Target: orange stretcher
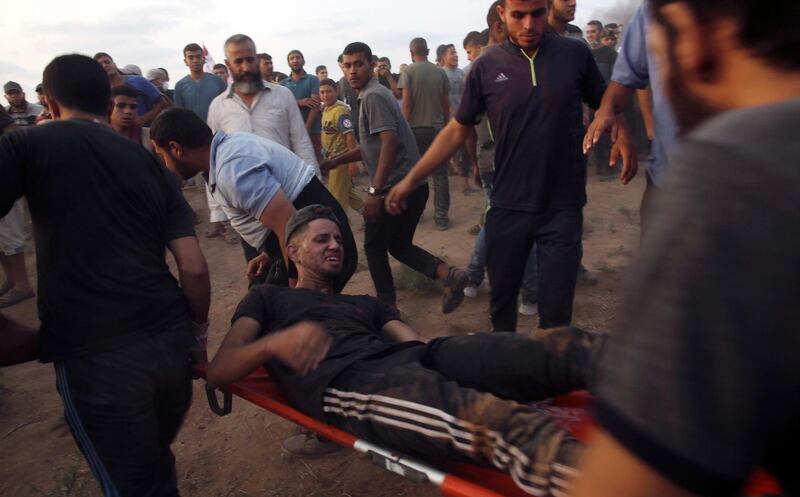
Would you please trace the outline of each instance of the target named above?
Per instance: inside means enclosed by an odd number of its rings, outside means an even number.
[[[356,437],[304,414],[289,406],[264,369],[260,368],[245,379],[215,390],[206,385],[206,392],[210,410],[221,417],[232,413],[232,395],[237,396],[346,447],[366,455],[372,462],[381,467],[417,483],[435,485],[444,497],[531,497],[518,487],[508,475],[490,468],[460,463],[445,464],[439,469],[428,463],[410,458]],[[585,441],[593,425],[589,412],[592,398],[587,392],[578,392],[556,398],[552,403],[541,403],[541,408],[547,411],[566,429],[579,439]],[[742,494],[749,497],[764,496],[778,496],[782,494],[780,487],[774,479],[762,471],[757,471]],[[206,378],[206,365],[197,365],[194,370],[198,377]],[[222,393],[222,405],[220,405],[218,392]]]

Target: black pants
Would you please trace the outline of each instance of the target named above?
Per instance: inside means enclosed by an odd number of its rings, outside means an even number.
[[[517,317],[517,299],[525,272],[525,265],[533,244],[537,243],[538,293],[538,305],[541,329],[570,325],[577,275],[581,255],[582,211],[581,207],[533,213],[492,207],[488,214],[485,228],[487,245],[487,271],[490,279],[491,293],[490,313],[494,331],[516,331]]]
[[[342,240],[344,251],[344,258],[342,271],[335,284],[335,291],[340,293],[356,270],[358,262],[358,249],[344,209],[317,178],[312,178],[311,182],[305,187],[293,202],[293,206],[298,210],[309,205],[320,204],[331,208],[339,221],[341,228]],[[288,278],[297,278],[297,270],[291,262],[288,272],[283,261],[283,256],[277,236],[272,231],[266,239],[263,249],[274,263],[267,276],[269,283],[288,286]],[[245,258],[248,262],[258,255],[260,252],[241,239]],[[264,283],[264,281],[252,281],[251,284]]]
[[[518,485],[530,493],[543,496],[554,479],[568,480],[571,467],[582,450],[582,445],[560,428],[546,412],[526,404],[586,387],[594,355],[591,351],[598,343],[587,347],[586,335],[568,328],[546,342],[510,333],[498,333],[440,338],[430,343],[382,357],[359,361],[340,374],[326,390],[323,404],[327,422],[365,439],[422,459],[466,461],[496,468],[511,474]]]
[[[394,283],[388,256],[390,254],[399,261],[431,279],[436,278],[436,270],[441,260],[413,244],[413,238],[420,218],[425,208],[428,197],[428,186],[424,184],[407,197],[407,209],[396,217],[388,213],[383,205],[377,222],[365,224],[364,250],[367,258],[369,270],[377,293],[377,298],[385,303],[394,305],[396,301]]]
[[[170,446],[182,423],[191,401],[191,376],[189,362],[190,333],[188,323],[182,323],[140,342],[111,351],[55,363],[57,388],[63,400],[65,417],[75,440],[87,461],[105,496],[132,496],[173,497],[178,495],[175,462]]]

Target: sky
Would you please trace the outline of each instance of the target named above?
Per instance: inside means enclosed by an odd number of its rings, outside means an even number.
[[[223,62],[223,42],[229,36],[236,33],[248,34],[255,40],[258,51],[272,54],[277,70],[288,73],[285,55],[293,48],[304,52],[307,71],[311,73],[317,65],[327,65],[333,78],[341,75],[335,60],[346,44],[353,41],[364,41],[377,55],[390,57],[395,73],[402,62],[409,62],[408,42],[417,35],[426,38],[433,52],[440,43],[454,43],[459,50],[460,66],[467,65],[466,55],[461,47],[464,36],[471,30],[483,30],[490,0],[406,0],[402,2],[383,0],[306,0],[302,1],[238,0],[232,2],[205,0],[140,0],[136,2],[117,2],[105,0],[39,0],[33,8],[17,9],[13,15],[0,17],[0,83],[12,80],[21,84],[31,100],[35,100],[34,86],[41,80],[42,69],[55,56],[67,53],[83,53],[90,56],[99,51],[111,54],[120,68],[127,64],[136,64],[145,72],[150,68],[165,67],[170,73],[170,88],[189,72],[182,61],[182,47],[191,42],[204,44],[216,62]],[[583,28],[589,19],[598,18],[604,22],[625,22],[620,19],[609,19],[622,3],[640,3],[636,0],[578,0],[575,24]]]

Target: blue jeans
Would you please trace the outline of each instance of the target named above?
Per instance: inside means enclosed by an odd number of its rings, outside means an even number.
[[[174,497],[178,496],[175,460],[170,447],[182,423],[191,401],[191,374],[189,362],[189,349],[192,338],[187,321],[181,322],[145,340],[108,351],[55,363],[57,388],[63,402],[66,421],[80,449],[106,497]]]

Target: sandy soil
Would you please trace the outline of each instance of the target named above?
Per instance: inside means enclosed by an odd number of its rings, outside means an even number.
[[[421,487],[382,470],[351,451],[316,460],[300,460],[287,457],[280,449],[280,441],[297,431],[292,424],[240,400],[234,400],[234,413],[221,419],[208,410],[202,383],[194,382],[194,402],[174,445],[181,494],[195,496],[279,496],[283,497],[432,496],[439,493],[431,487]],[[0,467],[0,496],[100,496],[101,494],[64,421],[51,364],[31,363],[0,370],[0,452],[4,463]],[[600,282],[594,286],[578,286],[573,322],[586,329],[605,330],[611,327],[619,301],[622,276],[638,243],[639,204],[645,181],[642,173],[626,188],[615,182],[602,182],[589,178],[589,203],[585,211],[584,265],[596,274]],[[450,335],[489,330],[488,295],[484,292],[463,304],[456,312],[445,317],[439,312],[440,294],[437,287],[425,284],[423,289],[410,288],[399,291],[399,305],[406,321],[426,336]],[[220,239],[200,240],[210,266],[212,282],[211,333],[209,351],[215,351],[227,330],[228,320],[246,289],[241,249]],[[421,222],[416,241],[421,246],[459,266],[465,268],[475,239],[466,230],[476,223],[484,206],[483,194],[461,195],[459,179],[451,178],[451,229],[442,233],[433,229],[432,200]],[[363,258],[345,292],[375,294]],[[3,311],[14,318],[32,325],[36,323],[36,303],[32,300]],[[201,190],[184,190],[188,200],[205,220],[207,211]],[[364,235],[358,229],[362,222],[352,211],[351,221],[360,247]],[[531,318],[520,317],[520,332],[531,332],[536,325]],[[34,256],[31,249],[26,260],[35,281]],[[406,275],[399,278],[413,287],[416,279]],[[401,265],[394,263],[395,276],[401,272]],[[206,227],[205,222],[197,228],[200,234]]]

